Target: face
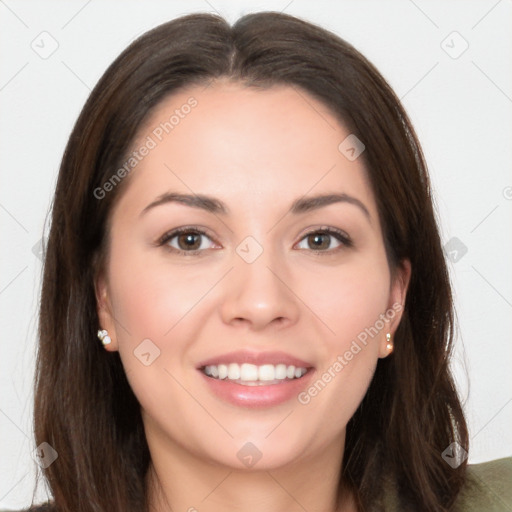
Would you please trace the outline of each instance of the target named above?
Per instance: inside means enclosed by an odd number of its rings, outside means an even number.
[[[130,384],[140,403],[149,445],[174,454],[186,454],[200,460],[240,468],[248,465],[247,455],[261,457],[257,467],[270,469],[306,460],[334,447],[342,447],[347,423],[364,397],[379,358],[388,356],[386,334],[396,332],[411,270],[407,262],[392,281],[375,203],[362,158],[348,159],[337,147],[350,134],[325,106],[301,90],[283,86],[264,90],[249,89],[237,84],[219,82],[212,86],[185,89],[164,100],[141,130],[134,147],[140,157],[112,214],[108,262],[96,281],[100,323],[113,340],[106,350],[118,350]],[[228,380],[214,378],[227,365]],[[295,378],[297,368],[305,368],[303,377]],[[206,364],[213,376],[207,376],[200,368]],[[191,197],[176,201],[177,193]]]

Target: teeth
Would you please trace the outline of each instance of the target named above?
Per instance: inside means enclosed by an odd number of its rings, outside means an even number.
[[[221,365],[223,364],[219,365],[218,366],[218,378],[221,379],[225,379],[228,375],[228,367],[225,365]],[[213,368],[213,366],[209,366],[211,367],[206,367],[209,368]],[[213,374],[210,376],[214,376]]]
[[[240,378],[245,381],[255,381],[259,379],[259,373],[258,368],[256,365],[250,364],[245,364],[241,365]]]
[[[214,378],[222,380],[223,379],[246,382],[252,382],[261,381],[268,382],[278,380],[292,379],[301,377],[307,372],[306,368],[296,367],[292,365],[279,364],[275,365],[270,364],[266,364],[259,366],[247,363],[240,365],[236,363],[227,364],[210,365],[203,368],[203,372],[207,375]]]
[[[287,375],[287,366],[283,364],[277,364],[275,368],[275,378],[281,380],[285,379]]]
[[[274,365],[268,364],[267,364],[260,366],[258,369],[258,380],[263,381],[270,381],[275,380],[275,369]]]
[[[233,363],[228,365],[228,374],[227,376],[229,380],[235,380],[239,379],[241,374],[240,367],[238,364]]]

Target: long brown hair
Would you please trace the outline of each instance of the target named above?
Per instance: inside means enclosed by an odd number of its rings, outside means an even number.
[[[400,101],[374,66],[349,44],[331,32],[295,17],[269,11],[244,16],[231,26],[218,15],[190,14],[159,26],[137,39],[112,63],[90,95],[72,131],[59,171],[44,262],[35,389],[34,427],[37,444],[48,442],[58,453],[58,459],[43,471],[59,512],[120,511],[139,512],[147,509],[145,482],[150,456],[144,433],[139,404],[128,383],[118,352],[106,352],[97,339],[98,320],[93,278],[105,259],[109,229],[109,216],[129,177],[99,200],[96,193],[122,165],[142,123],[161,100],[179,89],[224,78],[252,87],[291,86],[308,93],[325,104],[366,146],[363,156],[378,207],[390,268],[395,271],[405,257],[411,261],[412,271],[404,313],[395,337],[395,354],[380,361],[366,395],[347,427],[342,477],[354,489],[360,511],[378,510],[383,474],[394,479],[403,506],[417,511],[434,512],[449,510],[464,482],[466,462],[454,469],[443,460],[442,451],[455,441],[468,450],[468,431],[449,367],[453,336],[454,316],[450,283],[439,236],[425,161],[418,140]]]

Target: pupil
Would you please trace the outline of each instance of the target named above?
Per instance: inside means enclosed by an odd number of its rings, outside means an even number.
[[[194,249],[196,247],[192,247],[195,245],[194,241],[194,237],[198,237],[198,235],[196,234],[186,234],[181,236],[181,238],[185,240],[185,248],[191,249],[190,248]],[[197,245],[197,240],[196,243]]]
[[[329,243],[328,239],[327,242],[322,245],[322,237],[323,237],[327,236],[324,234],[313,234],[315,235],[311,235],[310,239],[314,245],[318,248],[320,247],[327,248],[329,247]]]

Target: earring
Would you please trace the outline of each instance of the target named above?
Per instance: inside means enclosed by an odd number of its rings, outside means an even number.
[[[391,334],[389,333],[386,334],[386,339],[387,343],[386,347],[389,352],[392,352],[393,350],[393,344],[391,338]]]
[[[103,345],[107,345],[111,343],[112,340],[111,339],[108,335],[108,334],[107,330],[98,330],[97,337],[102,341]]]

